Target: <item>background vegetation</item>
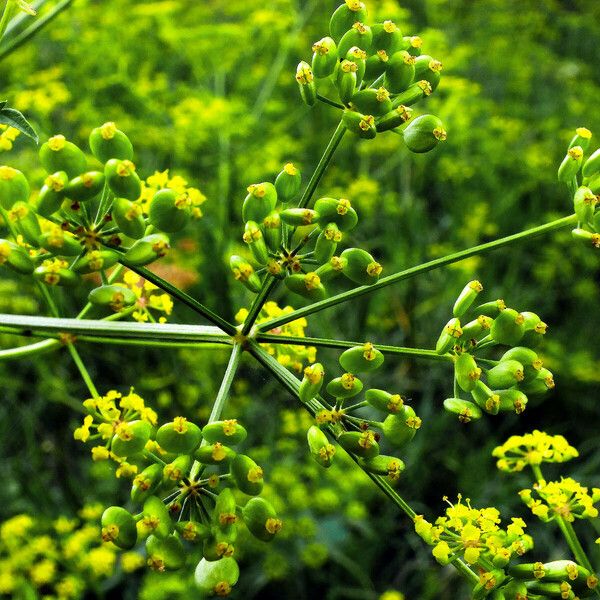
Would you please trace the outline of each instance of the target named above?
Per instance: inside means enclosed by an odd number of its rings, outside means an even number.
[[[0,64],[3,97],[35,123],[42,139],[59,132],[84,145],[89,129],[111,119],[132,138],[142,176],[169,168],[205,193],[204,218],[181,234],[160,273],[231,317],[251,298],[223,266],[230,252],[241,248],[240,208],[247,184],[272,178],[289,159],[309,175],[338,120],[334,109],[320,105],[310,110],[300,102],[293,75],[297,61],[310,55],[310,44],[324,35],[334,0],[188,1],[75,0],[74,5],[31,42]],[[567,189],[556,183],[556,169],[575,128],[584,125],[600,136],[598,48],[600,41],[600,4],[587,0],[369,0],[374,18],[392,18],[408,33],[422,36],[427,53],[444,60],[444,76],[438,92],[426,104],[444,120],[449,140],[429,155],[410,155],[391,133],[374,144],[346,136],[319,193],[351,198],[362,219],[358,242],[379,258],[387,273],[570,213]],[[376,385],[397,389],[412,397],[425,424],[405,457],[402,494],[430,517],[442,511],[442,497],[461,491],[479,506],[494,505],[529,521],[540,548],[561,547],[551,528],[538,527],[518,500],[519,480],[494,472],[490,451],[510,434],[538,428],[565,435],[582,453],[573,470],[590,485],[600,485],[597,394],[600,374],[598,255],[573,244],[568,231],[526,245],[464,262],[311,317],[306,334],[432,348],[456,295],[469,278],[483,281],[488,299],[501,297],[518,308],[537,311],[551,327],[541,354],[556,378],[557,388],[522,414],[482,420],[464,427],[440,408],[453,383],[448,367],[389,357]],[[325,473],[305,451],[306,415],[248,360],[229,409],[245,422],[265,468],[271,492],[287,523],[281,536],[269,548],[248,546],[243,577],[235,593],[238,598],[375,598],[390,588],[419,600],[457,598],[455,574],[436,565],[410,526],[361,473],[342,465]],[[47,524],[61,515],[73,517],[92,502],[114,503],[127,498],[127,483],[112,479],[71,436],[79,416],[70,405],[87,395],[66,352],[0,365],[3,392],[0,412],[0,521],[26,511]],[[167,418],[180,414],[200,420],[206,417],[227,359],[224,354],[142,349],[111,349],[80,345],[81,352],[101,391],[132,386]],[[184,580],[118,569],[110,578],[87,577],[89,598],[191,598]],[[26,278],[13,278],[4,270],[0,282],[0,312],[37,314],[42,304]],[[34,183],[44,179],[32,144],[20,137],[1,160],[24,171]],[[338,352],[318,351],[321,363],[334,365]],[[178,305],[169,321],[184,322],[191,315]],[[4,348],[15,344],[15,337],[1,336]],[[280,303],[296,302],[281,291]],[[73,298],[74,311],[85,298]]]

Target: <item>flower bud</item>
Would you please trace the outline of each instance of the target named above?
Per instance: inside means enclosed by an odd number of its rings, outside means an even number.
[[[330,467],[332,463],[332,459],[336,451],[335,447],[329,441],[325,433],[320,428],[314,425],[309,428],[307,435],[307,439],[310,452],[314,459],[322,466],[326,468]]]
[[[365,4],[359,0],[345,0],[334,12],[330,20],[329,27],[331,37],[339,41],[345,33],[357,22],[365,22],[368,15]]]
[[[319,392],[323,384],[324,376],[324,370],[322,364],[318,363],[314,363],[313,365],[307,366],[304,370],[304,376],[300,384],[298,395],[301,401],[306,403],[313,399]]]
[[[178,456],[171,462],[167,464],[163,467],[163,479],[165,483],[174,482],[179,482],[188,476],[192,463],[192,457],[187,455],[183,454]]]
[[[592,136],[592,132],[588,129],[584,127],[576,128],[576,132],[569,145],[569,149],[575,146],[581,146],[584,152],[588,149]]]
[[[248,495],[255,496],[260,494],[263,487],[263,470],[249,457],[245,455],[239,454],[232,460],[230,467],[230,472],[234,482],[240,491]]]
[[[433,149],[441,141],[445,141],[447,137],[446,132],[440,119],[433,115],[423,115],[411,121],[403,132],[404,141],[409,150],[415,153],[424,153]]]
[[[373,407],[378,410],[392,414],[396,414],[403,408],[405,399],[399,394],[392,394],[386,391],[378,389],[370,389],[366,391],[365,396],[366,401]]]
[[[0,239],[0,265],[4,265],[16,272],[22,274],[31,274],[34,270],[34,264],[26,250],[13,242],[5,239]]]
[[[181,454],[188,454],[194,451],[198,446],[202,438],[202,433],[199,427],[183,417],[176,417],[173,422],[167,423],[160,427],[156,434],[156,442],[166,451],[170,453]]]
[[[190,209],[191,202],[189,196],[186,192],[179,194],[171,189],[161,189],[155,193],[150,203],[149,212],[149,222],[160,231],[170,233],[179,231],[185,227],[189,221],[191,216]]]
[[[358,217],[356,211],[352,208],[350,200],[345,199],[321,198],[316,201],[314,207],[319,217],[319,223],[322,228],[330,223],[335,223],[341,232],[345,232],[354,228],[358,222]]]
[[[296,72],[296,80],[298,84],[301,97],[305,104],[312,107],[316,101],[316,85],[314,81],[314,76],[310,65],[304,61],[301,61],[298,65]]]
[[[70,198],[79,202],[83,202],[91,199],[98,195],[103,189],[105,182],[105,177],[104,173],[96,171],[90,171],[77,176],[70,180],[64,189],[65,195]]]
[[[346,373],[340,377],[332,379],[326,387],[327,393],[337,399],[347,399],[355,396],[361,392],[363,388],[363,385],[361,381],[351,373]]]
[[[135,518],[125,509],[118,506],[111,506],[104,511],[101,518],[102,534],[103,541],[108,542],[110,541],[118,547],[127,550],[133,548],[137,541],[137,532]]]
[[[301,185],[301,175],[299,169],[291,162],[285,165],[283,169],[278,175],[274,184],[277,194],[278,199],[282,202],[288,202],[298,195]]]
[[[39,245],[43,248],[54,254],[65,256],[78,256],[82,251],[82,246],[79,240],[70,233],[64,230],[59,226],[53,226],[38,237]]]
[[[381,265],[366,251],[358,248],[350,248],[343,251],[341,258],[347,261],[342,271],[345,276],[352,281],[360,285],[371,285],[377,282],[382,271]]]
[[[465,391],[472,391],[481,375],[481,370],[478,366],[474,358],[471,354],[465,352],[461,354],[456,358],[455,365],[455,375],[458,385]]]
[[[344,450],[363,458],[373,458],[379,454],[379,445],[375,438],[375,434],[370,430],[359,432],[355,431],[349,432],[343,432],[338,436],[337,441]]]
[[[477,405],[472,402],[458,398],[448,398],[444,400],[444,408],[449,412],[458,415],[460,423],[467,423],[473,420],[476,420],[482,417],[482,411]]]
[[[66,140],[63,135],[56,135],[50,139],[40,147],[39,155],[42,165],[48,173],[55,173],[59,171],[65,171],[70,179],[76,177],[86,171],[87,161],[85,156],[81,149],[71,142]]]
[[[389,54],[384,50],[377,50],[375,53],[367,58],[365,66],[365,80],[373,80],[379,77],[385,73],[386,66],[389,59]]]
[[[200,592],[208,596],[212,595],[225,596],[229,594],[232,588],[237,582],[239,578],[239,568],[235,559],[228,557],[224,557],[219,560],[212,562],[203,558],[196,567],[194,576],[196,585]]]
[[[289,290],[313,301],[318,301],[324,299],[326,296],[326,291],[320,280],[320,277],[314,272],[310,272],[305,274],[297,274],[289,276],[285,279],[285,284]]]
[[[248,194],[244,201],[242,209],[242,217],[245,222],[249,221],[262,222],[275,208],[278,198],[275,186],[270,181],[257,184],[253,184],[247,187]]]
[[[524,321],[523,325],[525,332],[521,341],[521,345],[533,348],[538,347],[547,331],[547,324],[543,322],[537,314],[530,312],[523,312],[520,314],[524,317]]]
[[[135,200],[139,198],[141,194],[141,182],[136,170],[134,163],[129,160],[110,159],[106,164],[104,172],[108,183],[115,196]]]
[[[510,308],[506,308],[495,318],[490,331],[491,338],[498,343],[513,346],[519,343],[523,336],[525,331],[524,324],[525,320],[524,316],[519,313],[515,310]]]
[[[63,171],[59,171],[47,177],[37,199],[36,213],[44,217],[49,217],[55,213],[60,209],[65,197],[65,189],[68,183],[68,177],[67,173]]]
[[[9,210],[15,202],[27,202],[29,198],[30,190],[29,184],[24,174],[18,170],[8,166],[0,166],[0,204],[4,209]]]
[[[138,240],[126,251],[125,256],[128,262],[138,266],[144,266],[164,256],[170,247],[169,244],[169,238],[160,232],[159,234],[152,234],[145,236]]]
[[[421,425],[421,419],[416,416],[413,408],[405,404],[397,414],[390,414],[383,423],[383,432],[386,439],[392,446],[400,448],[404,446],[412,440]]]
[[[358,373],[369,372],[377,369],[384,363],[384,356],[379,350],[374,347],[372,343],[367,342],[363,345],[348,349],[341,354],[339,358],[339,363],[345,371],[352,373]]]
[[[236,502],[233,494],[231,488],[225,488],[218,494],[212,516],[212,522],[218,529],[226,533],[232,533],[232,526],[237,522],[236,507]]]
[[[242,510],[242,516],[245,524],[252,535],[258,539],[265,542],[271,541],[282,526],[281,520],[277,518],[275,510],[271,504],[262,498],[251,498]]]
[[[569,183],[577,174],[581,168],[583,157],[583,150],[581,146],[575,146],[569,149],[558,170],[558,181],[565,183]]]
[[[107,122],[91,131],[89,138],[89,145],[93,155],[101,162],[105,164],[109,159],[133,160],[133,147],[127,135],[118,129],[113,122]]]
[[[229,420],[218,421],[206,424],[202,430],[202,435],[208,443],[213,444],[218,442],[224,444],[235,446],[243,442],[247,436],[247,430],[234,419]]]
[[[133,306],[137,302],[137,297],[134,292],[130,289],[121,285],[115,284],[110,285],[103,285],[92,290],[88,296],[88,301],[95,306],[105,307],[109,307],[115,312],[119,312],[125,308]]]
[[[152,569],[160,572],[181,569],[185,564],[187,554],[179,537],[175,535],[171,535],[161,538],[155,535],[150,535],[146,541],[146,550],[148,557],[148,564]]]

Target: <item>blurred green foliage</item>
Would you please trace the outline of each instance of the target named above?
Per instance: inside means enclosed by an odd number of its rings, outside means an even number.
[[[42,139],[59,132],[83,145],[89,129],[111,119],[132,138],[143,177],[169,167],[207,195],[203,220],[181,233],[163,274],[231,318],[251,297],[233,282],[223,265],[232,250],[243,252],[239,212],[247,184],[272,178],[286,161],[294,160],[308,177],[335,126],[338,113],[326,106],[308,109],[299,100],[293,74],[297,62],[310,56],[310,43],[326,34],[327,19],[337,2],[317,0],[269,0],[256,4],[235,0],[185,1],[76,0],[73,6],[30,42],[0,64],[3,96],[34,123]],[[395,135],[379,136],[377,145],[347,136],[318,192],[351,198],[363,220],[357,242],[379,258],[387,273],[572,212],[566,189],[556,183],[556,172],[574,128],[586,125],[600,139],[598,48],[600,41],[600,5],[592,0],[406,0],[370,0],[372,17],[392,18],[407,32],[421,35],[428,53],[444,60],[444,75],[438,92],[425,105],[444,120],[449,140],[429,156],[409,155]],[[551,327],[541,354],[558,381],[555,391],[521,415],[461,426],[440,408],[452,384],[448,369],[390,357],[375,383],[411,395],[425,424],[404,458],[408,466],[402,482],[403,495],[429,517],[441,512],[441,497],[461,491],[482,506],[495,505],[514,514],[526,514],[515,495],[521,484],[493,471],[490,450],[508,435],[538,428],[566,435],[582,454],[573,474],[600,485],[596,397],[600,375],[600,347],[593,333],[600,329],[598,255],[572,244],[569,232],[463,262],[310,318],[307,334],[431,348],[464,281],[475,277],[485,284],[487,298],[504,297],[511,305],[538,312]],[[287,523],[281,537],[270,547],[249,545],[242,562],[246,572],[235,593],[238,598],[374,598],[391,587],[419,600],[457,598],[455,573],[437,567],[410,527],[361,474],[343,462],[325,474],[309,458],[303,439],[310,421],[274,383],[248,361],[237,384],[230,411],[246,423],[270,484],[268,493]],[[87,501],[125,501],[128,486],[111,478],[71,438],[78,415],[73,409],[87,394],[65,352],[0,366],[4,394],[0,409],[0,519],[25,511],[47,519],[74,515]],[[219,352],[82,347],[81,352],[101,391],[136,387],[166,419],[178,414],[205,420],[227,359]],[[89,597],[192,598],[183,579],[123,574],[87,591]],[[29,282],[2,274],[0,311],[37,315],[41,304]],[[31,143],[21,137],[2,159],[39,183],[44,178]],[[539,547],[558,545],[553,532],[531,523]],[[330,367],[338,360],[336,351],[319,351],[319,360]],[[185,322],[191,314],[177,305],[171,320]],[[74,312],[85,297],[70,298]],[[14,344],[14,338],[2,337],[3,348]]]

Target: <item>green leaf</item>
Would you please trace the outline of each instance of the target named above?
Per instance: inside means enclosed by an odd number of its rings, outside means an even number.
[[[32,127],[20,111],[15,109],[6,107],[6,102],[1,103],[0,112],[0,123],[10,126],[16,129],[33,140],[37,145],[39,141],[38,136]]]

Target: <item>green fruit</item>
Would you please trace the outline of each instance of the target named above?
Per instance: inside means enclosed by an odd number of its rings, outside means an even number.
[[[373,38],[373,35],[370,27],[359,21],[356,21],[343,35],[340,40],[337,47],[339,56],[343,57],[347,55],[351,48],[356,47],[366,52],[371,46]]]
[[[7,210],[11,208],[15,202],[27,202],[30,194],[30,186],[24,174],[18,170],[8,166],[0,166],[0,205]]]
[[[326,281],[334,278],[342,273],[343,269],[347,262],[346,259],[342,259],[338,256],[333,256],[328,262],[320,266],[315,272],[319,276],[322,281]]]
[[[127,250],[124,256],[127,262],[137,266],[143,266],[153,262],[159,258],[163,257],[169,248],[169,238],[163,234],[159,233],[145,236],[135,241],[133,245]]]
[[[346,59],[337,65],[335,75],[334,73],[336,87],[341,101],[345,104],[349,103],[358,86],[358,66],[356,62]]]
[[[263,219],[262,225],[265,241],[269,249],[274,252],[279,252],[282,238],[281,219],[278,211],[273,211]]]
[[[127,135],[118,129],[114,122],[108,122],[92,130],[89,137],[89,145],[93,155],[101,162],[104,163],[111,159],[129,160],[133,160],[133,147]]]
[[[54,262],[50,261],[44,261],[41,266],[38,266],[33,272],[35,277],[39,280],[48,285],[71,286],[76,284],[78,280],[77,274],[74,271],[67,268],[67,263],[63,261]]]
[[[137,301],[137,297],[132,290],[121,285],[115,284],[110,285],[104,285],[96,288],[91,291],[88,296],[88,301],[95,306],[109,307],[115,312],[119,312],[125,308],[133,306]]]
[[[188,193],[177,194],[174,190],[168,189],[161,189],[154,195],[150,204],[149,213],[149,222],[161,231],[170,233],[179,231],[185,227],[189,221],[190,217],[190,209],[191,203]]]
[[[334,255],[337,248],[337,244],[342,240],[342,234],[339,230],[338,226],[334,223],[329,223],[324,227],[316,241],[315,248],[315,259],[321,264],[329,261]]]
[[[185,541],[195,543],[206,540],[210,537],[210,529],[204,524],[194,521],[178,521],[175,525],[176,532],[179,532],[181,536]]]
[[[218,442],[213,444],[204,445],[197,449],[194,455],[195,459],[196,459],[203,464],[229,464],[236,455],[236,452],[232,449]]]
[[[301,174],[298,168],[291,162],[285,165],[283,169],[278,175],[275,181],[275,187],[278,199],[282,202],[288,202],[298,195],[301,185]]]
[[[465,352],[461,354],[456,358],[455,365],[455,375],[458,385],[465,391],[472,391],[481,375],[481,370],[478,366],[474,358],[471,354]]]
[[[335,10],[330,20],[329,29],[331,37],[339,41],[345,33],[357,22],[365,22],[367,18],[368,14],[365,4],[359,0],[347,0]]]
[[[261,281],[259,276],[255,272],[252,266],[243,258],[237,255],[232,255],[230,258],[230,267],[233,273],[235,279],[241,283],[251,291],[257,294],[261,287]]]
[[[519,387],[524,392],[531,395],[541,395],[554,388],[555,384],[552,373],[547,368],[541,368],[534,378],[522,382]]]
[[[233,494],[230,488],[224,488],[217,496],[214,509],[212,515],[212,521],[214,525],[224,532],[229,532],[237,520],[236,511],[236,502]]]
[[[402,104],[401,104],[375,121],[375,125],[378,132],[382,132],[397,128],[409,121],[412,114],[412,109]]]
[[[483,287],[479,281],[473,280],[466,285],[459,295],[453,307],[453,315],[460,318],[467,312],[479,294],[483,289]]]
[[[400,459],[396,457],[383,455],[379,455],[371,458],[361,458],[358,463],[368,472],[383,476],[387,476],[394,481],[398,479],[405,468],[404,462]]]
[[[352,281],[360,285],[371,285],[377,282],[382,271],[381,265],[367,252],[358,248],[348,248],[341,254],[341,258],[347,261],[343,269],[343,274]]]
[[[379,454],[379,445],[376,440],[376,437],[372,431],[369,430],[360,432],[355,431],[342,433],[338,436],[337,440],[341,447],[348,452],[352,453],[363,458],[373,458]]]
[[[480,305],[475,308],[474,311],[476,314],[494,318],[501,312],[507,308],[503,299],[499,299],[497,300],[488,302]]]
[[[180,482],[189,475],[190,470],[192,463],[192,458],[188,455],[182,454],[163,467],[163,481],[168,484],[173,484],[170,482]]]
[[[350,373],[346,373],[340,377],[331,380],[326,387],[327,393],[337,399],[347,399],[355,396],[362,391],[363,385],[359,379]]]
[[[239,578],[239,568],[235,559],[228,557],[224,557],[219,560],[212,562],[203,558],[196,567],[194,576],[196,585],[201,592],[207,595],[211,595],[226,596],[231,592],[231,588],[236,584]]]
[[[507,388],[519,384],[524,378],[524,368],[522,364],[515,360],[502,360],[494,367],[488,370],[486,374],[488,385],[493,388]]]
[[[570,183],[580,170],[583,159],[583,150],[581,146],[575,146],[569,149],[558,170],[558,181],[565,183]]]
[[[63,171],[48,176],[45,180],[44,186],[41,189],[37,200],[36,211],[40,216],[49,217],[55,213],[60,209],[65,198],[65,188],[68,182],[68,175]]]
[[[600,172],[600,149],[598,149],[588,157],[582,168],[582,173],[583,177],[590,178],[594,177],[598,173]],[[582,147],[580,146],[574,146],[577,147]]]
[[[146,549],[148,557],[148,565],[154,570],[162,572],[172,570],[179,570],[185,565],[186,559],[186,552],[181,541],[178,536],[172,535],[162,538],[155,535],[150,535],[146,541]]]
[[[163,480],[163,469],[161,464],[151,464],[138,474],[134,478],[130,494],[131,499],[137,503],[142,503],[158,489]]]
[[[543,365],[542,361],[534,350],[526,347],[515,347],[510,349],[501,357],[500,361],[515,360],[522,364],[525,379],[535,377]]]
[[[202,435],[208,443],[213,444],[218,442],[224,444],[235,446],[243,442],[247,436],[247,430],[234,419],[229,420],[219,421],[205,425],[202,431]]]
[[[366,89],[359,91],[352,96],[351,103],[355,109],[361,113],[373,115],[377,117],[385,115],[392,110],[392,102],[390,98],[390,93],[383,86],[378,89]]]
[[[528,401],[527,396],[522,391],[515,389],[504,389],[502,390],[496,390],[495,393],[499,398],[499,410],[504,411],[513,411],[520,415],[524,411]]]
[[[248,495],[256,496],[261,493],[263,486],[263,470],[249,457],[245,455],[239,454],[232,460],[230,467],[230,472],[234,482],[240,491]]]
[[[594,211],[597,201],[595,194],[587,187],[579,187],[575,192],[573,201],[574,203],[574,210],[579,221],[584,224],[590,223],[593,217]]]
[[[140,179],[137,173],[134,163],[129,160],[110,159],[106,164],[104,172],[108,183],[115,196],[125,198],[131,200],[136,200],[140,197],[142,188]]]
[[[111,542],[121,549],[127,550],[133,548],[137,541],[137,535],[136,522],[134,518],[128,511],[121,507],[117,506],[111,506],[104,511],[101,518],[102,534],[103,541],[107,542]]]
[[[445,141],[447,136],[446,132],[440,119],[433,115],[423,115],[411,121],[403,132],[404,141],[409,150],[415,153],[424,153],[433,149],[441,141]]]
[[[498,394],[489,388],[489,387],[479,379],[471,392],[473,399],[478,406],[490,414],[494,415],[498,414],[500,406],[500,398]]]
[[[8,219],[14,223],[18,231],[23,237],[25,241],[35,247],[39,246],[39,239],[41,235],[41,230],[37,215],[30,204],[26,202],[17,201],[8,212]]]
[[[315,210],[304,208],[289,208],[291,209],[286,209],[280,212],[280,217],[283,222],[293,227],[306,226],[317,223],[319,215]]]
[[[34,270],[34,264],[26,250],[20,246],[11,241],[3,239],[0,239],[0,265],[4,265],[14,271],[21,274],[31,274]]]
[[[39,155],[41,163],[48,173],[55,173],[59,171],[65,171],[70,179],[76,177],[86,171],[87,161],[85,156],[81,149],[71,142],[67,141],[63,135],[56,135],[50,139],[40,147]]]
[[[236,549],[234,543],[237,538],[238,527],[234,525],[230,527],[228,531],[224,532],[216,527],[212,527],[208,538],[204,540],[202,553],[205,559],[212,561],[219,561],[225,557],[230,557],[234,554]]]
[[[111,446],[111,450],[116,456],[125,458],[137,454],[143,450],[151,435],[153,429],[151,424],[146,421],[139,420],[128,422],[123,422],[118,425],[113,436]]]
[[[431,84],[425,80],[421,80],[412,84],[403,92],[394,97],[392,103],[394,108],[401,106],[409,107],[415,104],[420,100],[431,95],[432,91]]]
[[[405,404],[397,414],[390,414],[385,420],[382,427],[385,438],[392,446],[400,448],[404,446],[412,440],[421,425],[421,419],[417,417],[412,407]]]
[[[459,338],[463,335],[463,331],[461,327],[460,320],[455,317],[450,319],[442,331],[436,343],[436,352],[441,355],[446,353],[453,348]]]
[[[99,194],[104,189],[105,177],[104,173],[95,171],[91,171],[78,176],[70,180],[64,189],[65,196],[77,201],[82,202],[89,200]]]
[[[314,75],[310,66],[307,62],[302,61],[297,65],[296,76],[296,81],[297,81],[301,97],[304,103],[309,106],[313,106],[315,103],[317,98],[316,85],[314,79]]]
[[[342,117],[343,123],[348,130],[356,134],[360,137],[366,139],[372,139],[376,136],[377,132],[375,125],[375,118],[371,115],[364,115],[355,111],[345,110]]]
[[[370,389],[366,391],[365,396],[366,401],[373,407],[378,410],[392,414],[396,414],[403,408],[405,399],[399,394],[392,394],[386,391],[378,389]]]
[[[335,223],[341,232],[349,231],[357,225],[358,221],[358,217],[356,211],[352,208],[350,200],[344,199],[322,198],[315,201],[314,210],[319,214],[319,224],[324,227],[331,223]]]
[[[111,250],[92,250],[76,260],[72,267],[73,271],[80,274],[86,274],[107,269],[116,264],[119,259],[119,255],[115,252]]]
[[[291,291],[313,301],[318,301],[324,299],[326,296],[326,291],[324,287],[321,283],[320,278],[315,272],[310,272],[306,274],[297,274],[286,277],[285,282],[286,287]]]
[[[385,73],[386,66],[389,59],[388,53],[384,50],[378,50],[372,55],[367,58],[365,66],[365,80],[373,80],[378,78]]]
[[[124,198],[116,198],[113,202],[111,215],[114,222],[123,234],[133,239],[138,239],[143,237],[146,227],[141,204],[133,202]]]
[[[386,65],[385,76],[385,86],[391,93],[395,94],[403,92],[408,89],[415,77],[415,58],[406,51],[402,50],[391,55]]]
[[[333,74],[338,60],[338,53],[335,41],[330,37],[325,37],[314,43],[312,47],[313,54],[312,63],[312,70],[316,78],[324,78]]]
[[[360,373],[373,371],[379,368],[384,363],[384,356],[379,350],[374,347],[372,343],[367,342],[364,345],[350,348],[342,353],[339,358],[339,363],[345,371],[352,373]]]
[[[576,132],[569,145],[569,149],[575,146],[581,146],[584,152],[588,149],[591,139],[592,135],[591,131],[584,127],[580,127],[576,129]]]
[[[142,525],[149,529],[153,535],[159,538],[165,538],[173,531],[174,526],[167,508],[161,499],[156,496],[152,495],[144,501],[142,513]]]
[[[524,317],[524,321],[523,325],[525,332],[521,341],[522,345],[534,348],[540,344],[547,331],[547,324],[543,322],[537,314],[530,312],[524,312],[520,314]]]
[[[281,520],[277,518],[276,512],[271,504],[262,498],[252,498],[244,507],[242,511],[242,517],[249,531],[258,539],[266,542],[271,541],[282,526]]]
[[[248,194],[244,201],[242,209],[242,217],[245,222],[249,221],[262,222],[275,208],[278,198],[277,192],[275,187],[270,181],[257,184],[253,184],[247,187]]]
[[[307,440],[310,452],[314,459],[322,466],[326,468],[330,467],[336,451],[335,446],[329,442],[329,440],[324,432],[320,428],[314,425],[309,428],[307,435]]]
[[[414,80],[419,81],[424,80],[430,83],[433,92],[438,87],[441,77],[442,63],[428,55],[420,55],[415,60],[415,73]]]
[[[370,52],[372,54],[382,50],[391,56],[403,48],[403,39],[402,34],[398,26],[392,20],[387,20],[382,23],[377,23],[371,27],[373,37]]]
[[[266,264],[269,259],[269,255],[262,231],[261,231],[256,222],[252,221],[248,221],[245,226],[245,230],[243,235],[243,239],[248,245],[256,261],[260,264]]]
[[[495,318],[490,331],[490,335],[493,340],[501,344],[513,346],[519,343],[525,333],[524,322],[524,317],[514,309],[506,308]]]
[[[199,427],[183,417],[176,417],[173,422],[167,423],[160,427],[156,434],[156,442],[165,450],[170,453],[179,454],[188,454],[194,451],[198,446],[202,439],[202,433]]]
[[[458,415],[460,422],[467,423],[473,420],[476,420],[482,417],[482,411],[477,405],[472,402],[458,398],[448,398],[444,400],[444,408],[449,412]]]
[[[422,40],[419,36],[403,36],[403,48],[413,56],[417,57],[421,54]]]
[[[314,363],[304,369],[304,375],[299,388],[298,394],[301,401],[306,403],[316,397],[322,387],[324,378],[324,370],[322,364],[318,363]]]

